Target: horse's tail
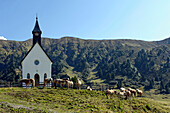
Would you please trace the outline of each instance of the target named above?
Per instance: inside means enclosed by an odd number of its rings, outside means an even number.
[[[20,87],[22,87],[22,80],[23,82],[22,78],[19,82]]]
[[[32,86],[35,87],[35,81],[36,80],[32,79]]]
[[[54,81],[52,77],[51,79],[51,87],[53,87],[53,86]]]

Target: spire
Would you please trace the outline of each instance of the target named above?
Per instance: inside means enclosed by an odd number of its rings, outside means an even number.
[[[36,21],[35,26],[32,32],[40,32],[41,34],[41,32],[38,22],[38,17],[36,15]]]
[[[40,46],[41,44],[41,38],[42,30],[41,32],[38,22],[38,18],[36,14],[36,21],[35,26],[32,32],[33,36],[33,45],[34,45],[38,42]]]

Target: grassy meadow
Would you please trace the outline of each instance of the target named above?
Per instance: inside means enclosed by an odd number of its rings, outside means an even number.
[[[153,95],[152,99],[150,93],[146,93],[146,96],[142,97],[133,97],[126,99],[128,100],[118,98],[115,94],[112,98],[107,99],[105,92],[101,91],[89,91],[85,90],[67,89],[63,89],[59,88],[55,89],[51,88],[52,89],[43,88],[45,89],[32,88],[34,89],[28,88],[29,89],[23,88],[0,88],[0,112],[10,112],[14,113],[23,112],[44,112],[42,113],[49,112],[54,112],[58,113],[65,112],[97,112],[102,113],[106,112],[110,113],[115,112],[135,112],[139,113],[146,112],[152,113],[154,112],[161,113],[165,113],[170,112],[170,95]]]

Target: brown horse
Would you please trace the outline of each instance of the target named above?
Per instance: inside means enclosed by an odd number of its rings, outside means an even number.
[[[22,85],[23,81],[26,85],[26,89],[28,85],[31,84],[32,84],[32,87],[35,87],[35,80],[33,79],[21,79],[20,82]]]
[[[45,78],[44,81],[44,86],[45,88],[47,84],[47,87],[51,85],[49,84],[52,83],[53,79],[51,78]]]
[[[136,90],[131,88],[128,88],[128,89],[131,93],[132,96],[136,96]]]
[[[141,97],[142,97],[143,91],[138,89],[136,90],[138,95]]]
[[[56,89],[56,85],[59,84],[61,88],[62,87],[66,84],[67,84],[67,82],[68,80],[59,79],[55,79],[54,82],[54,86]]]

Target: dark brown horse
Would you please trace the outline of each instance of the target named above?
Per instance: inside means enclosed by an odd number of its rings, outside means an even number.
[[[52,83],[53,79],[51,78],[45,78],[44,81],[44,86],[45,88],[47,84],[47,87],[51,85],[49,84]]]
[[[32,84],[32,87],[35,87],[35,80],[33,79],[21,79],[20,82],[22,85],[23,81],[26,85],[26,89],[28,85],[31,84]]]

